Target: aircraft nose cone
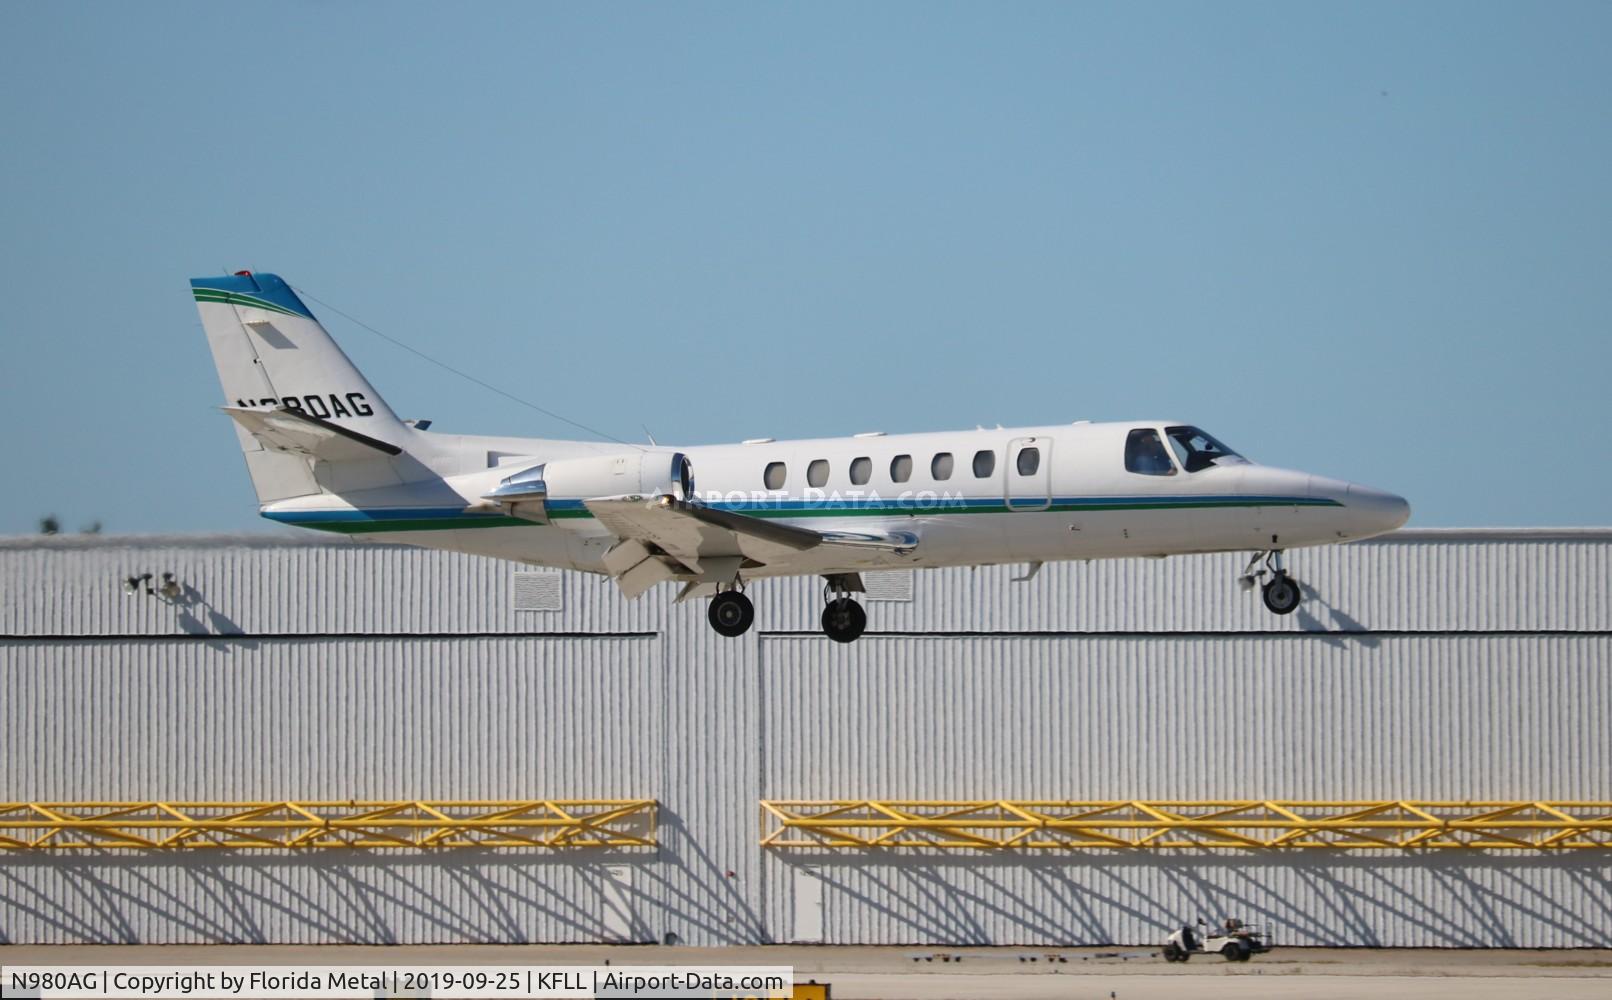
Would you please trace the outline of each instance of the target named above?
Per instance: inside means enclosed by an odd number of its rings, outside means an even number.
[[[1411,513],[1408,501],[1401,496],[1352,483],[1346,491],[1345,505],[1369,524],[1371,533],[1383,533],[1397,529],[1406,523]]]

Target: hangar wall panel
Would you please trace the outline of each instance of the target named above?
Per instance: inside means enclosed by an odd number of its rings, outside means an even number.
[[[387,544],[324,541],[279,543],[233,537],[195,541],[172,537],[106,539],[99,544],[83,538],[0,540],[6,597],[0,616],[4,634],[31,636],[59,635],[352,634],[614,633],[658,631],[671,594],[661,587],[635,602],[623,601],[609,579],[577,573],[562,573],[560,612],[516,611],[513,574],[529,567],[494,559]],[[124,594],[121,582],[130,575],[174,573],[186,590],[177,602]]]
[[[0,797],[12,800],[285,800],[652,797],[663,783],[660,645],[649,638],[499,639],[215,639],[0,642]],[[68,855],[0,856],[0,941],[105,942],[577,941],[614,939],[649,940],[658,924],[653,852],[621,851],[552,855],[492,851],[181,855],[106,851]],[[611,915],[604,887],[624,865],[628,913]]]
[[[683,943],[709,945],[764,941],[766,933],[753,898],[762,865],[754,822],[758,781],[758,643],[754,632],[738,640],[720,638],[700,623],[700,628],[667,637],[667,644],[678,649],[677,667],[667,673],[665,772],[661,837],[665,902],[668,919],[665,929]]]
[[[326,852],[313,856],[43,857],[8,858],[0,867],[0,943],[503,943],[650,940],[658,894],[644,873],[654,870],[648,859],[504,856],[494,852],[456,852],[432,857]],[[605,902],[617,891],[612,867],[628,866],[626,935]]]
[[[1536,858],[1373,857],[1305,854],[1272,856],[1057,857],[1042,859],[905,859],[875,866],[837,858],[781,862],[780,867],[815,865],[823,883],[825,943],[904,944],[942,942],[961,944],[1156,944],[1182,922],[1235,916],[1268,930],[1278,946],[1495,947],[1603,947],[1612,864],[1603,854]],[[773,908],[774,921],[790,921],[790,913]]]
[[[1255,592],[1244,592],[1235,584],[1248,559],[1244,553],[1049,564],[1028,583],[1010,582],[1026,572],[1023,565],[915,572],[912,602],[877,602],[870,611],[870,630],[892,632],[1062,632],[1541,631],[1612,631],[1612,532],[1590,529],[1575,531],[1420,531],[1357,544],[1289,552],[1287,563],[1307,594],[1298,612],[1281,619],[1266,613]],[[764,581],[755,588],[758,621],[773,630],[816,632],[820,582],[796,580],[780,585]]]
[[[1297,615],[1273,619],[1233,583],[1241,560],[1226,556],[1047,566],[1031,584],[1008,583],[1022,566],[914,573],[913,600],[870,603],[873,635],[845,648],[816,635],[820,598],[815,580],[756,584],[759,630],[735,641],[711,634],[701,605],[671,605],[671,587],[626,603],[607,581],[565,573],[559,611],[516,612],[512,563],[380,545],[258,538],[0,539],[0,799],[639,796],[660,802],[660,849],[652,854],[521,855],[502,853],[163,856],[110,853],[0,856],[0,941],[480,941],[679,940],[691,944],[787,940],[795,935],[797,876],[821,880],[823,939],[891,943],[1145,943],[1184,917],[1234,915],[1273,925],[1284,943],[1602,945],[1612,910],[1612,862],[1601,855],[1084,854],[1060,857],[785,855],[760,850],[757,800],[769,797],[1239,796],[1612,798],[1612,531],[1405,532],[1383,541],[1291,555],[1310,593]],[[178,602],[122,593],[125,575],[174,571],[187,589]]]
[[[815,639],[776,636],[762,641],[764,799],[1606,799],[1612,776],[1612,636],[1312,636],[1178,636],[877,638],[826,651]],[[1599,854],[1540,856],[1249,852],[1241,854],[1083,852],[1024,856],[782,851],[768,854],[768,924],[794,937],[792,902],[800,868],[816,867],[824,884],[824,935],[827,942],[913,943],[937,939],[979,944],[1060,941],[1147,942],[1184,917],[1237,915],[1270,926],[1286,944],[1478,945],[1494,934],[1516,947],[1594,946],[1593,916],[1612,905],[1612,858]],[[1470,907],[1486,914],[1481,922],[1462,918]]]
[[[1612,787],[1612,636],[1436,636],[1296,637],[876,637],[832,649],[816,638],[774,636],[761,642],[766,798],[1063,799],[1593,799]]]
[[[86,648],[72,643],[0,641],[0,722],[6,796],[11,800],[212,800],[647,797],[660,782],[661,675],[658,644],[650,639],[536,639],[514,638],[305,640],[112,640]]]
[[[1307,588],[1306,603],[1291,617],[1275,618],[1235,583],[1246,559],[1234,554],[1047,565],[1030,583],[1010,583],[1023,566],[914,572],[911,602],[878,602],[869,625],[875,632],[1350,631],[1612,631],[1612,533],[1600,529],[1401,532],[1387,539],[1290,553],[1290,566]],[[623,601],[608,580],[579,573],[563,573],[560,612],[515,611],[514,573],[523,567],[498,560],[372,543],[156,537],[0,539],[0,563],[7,599],[0,611],[0,632],[10,635],[337,634],[423,634],[647,632],[699,624],[699,607],[671,605],[674,587],[657,587],[638,601]],[[753,589],[760,626],[773,631],[818,631],[820,580],[761,581]],[[174,572],[189,589],[178,604],[126,597],[119,582],[128,575]]]

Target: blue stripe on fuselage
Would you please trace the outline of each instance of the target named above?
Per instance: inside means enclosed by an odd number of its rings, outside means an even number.
[[[945,515],[949,508],[990,508],[1005,512],[1010,510],[1000,496],[982,497],[886,498],[770,498],[707,501],[709,507],[736,512],[797,513],[806,514],[836,510],[861,513],[886,512],[892,515],[928,514]],[[1050,501],[1053,509],[1128,506],[1169,507],[1222,506],[1340,506],[1334,499],[1269,495],[1144,495],[1132,496],[1055,497]],[[349,508],[322,510],[265,511],[262,516],[281,523],[306,525],[414,520],[456,520],[506,516],[501,511],[471,510],[466,507],[390,507],[386,508]],[[546,503],[550,512],[578,512],[587,509],[581,499],[551,499]],[[1016,503],[1036,503],[1036,498],[1015,498]]]

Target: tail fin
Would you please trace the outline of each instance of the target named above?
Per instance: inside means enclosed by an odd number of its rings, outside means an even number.
[[[241,272],[231,276],[192,279],[191,285],[226,399],[226,409],[271,412],[278,408],[303,414],[332,431],[400,448],[408,440],[408,430],[350,361],[291,288],[278,275]],[[322,491],[308,452],[282,446],[284,441],[260,432],[253,422],[232,411],[260,504]]]

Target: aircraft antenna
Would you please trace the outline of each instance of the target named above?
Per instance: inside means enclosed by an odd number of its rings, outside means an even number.
[[[642,447],[571,419],[500,388],[437,359],[379,330],[300,287],[292,286],[297,293],[390,343],[426,361],[498,395],[595,436],[643,451]]]

